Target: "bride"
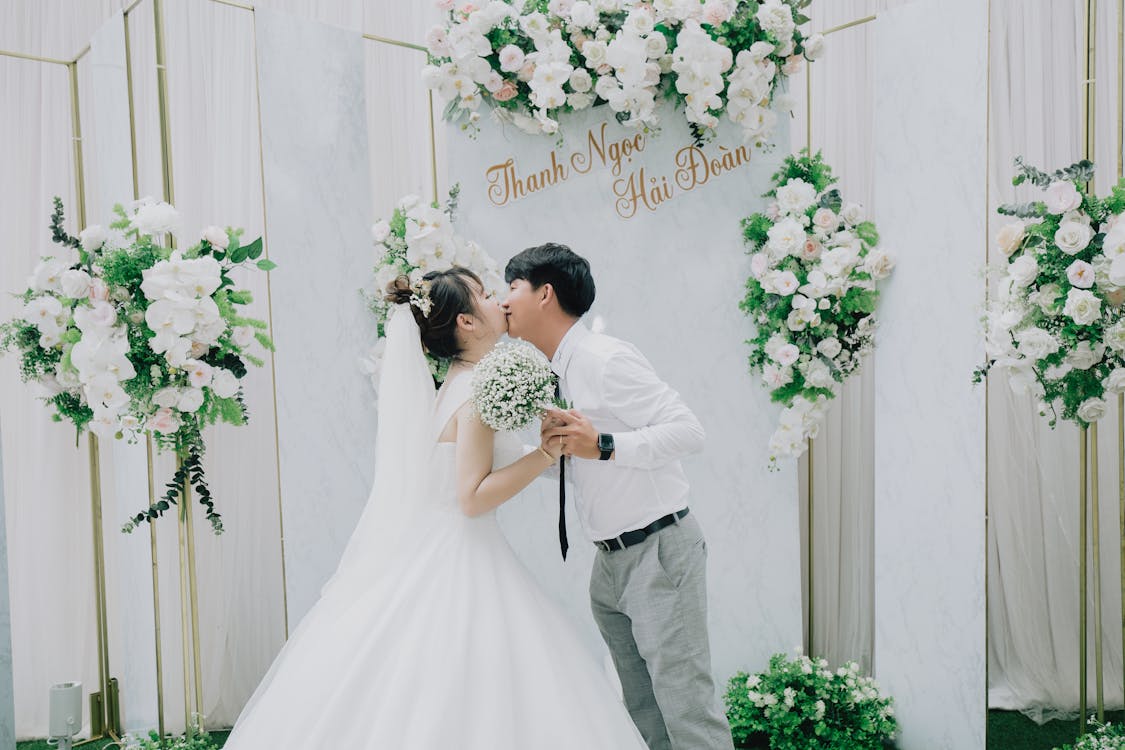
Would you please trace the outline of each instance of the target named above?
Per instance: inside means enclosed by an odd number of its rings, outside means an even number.
[[[645,746],[617,695],[551,600],[539,589],[504,539],[493,513],[557,460],[562,446],[545,444],[525,455],[515,435],[495,433],[478,420],[471,404],[471,370],[507,330],[506,316],[472,271],[456,268],[427,274],[429,304],[420,304],[404,276],[392,285],[387,298],[396,304],[386,327],[387,341],[379,394],[375,479],[370,498],[337,569],[312,608],[289,639],[243,711],[225,746],[229,750],[356,747],[383,750],[643,750]],[[422,349],[454,362],[437,395]]]

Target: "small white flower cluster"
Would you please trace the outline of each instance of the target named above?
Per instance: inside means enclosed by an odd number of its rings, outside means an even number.
[[[476,126],[483,98],[495,101],[494,116],[532,134],[556,134],[560,112],[581,110],[605,102],[626,125],[649,128],[657,127],[656,103],[663,90],[673,89],[684,104],[688,121],[710,132],[718,125],[718,117],[725,109],[748,141],[768,139],[778,117],[769,107],[774,91],[786,78],[799,72],[804,59],[814,60],[824,52],[823,36],[805,37],[797,30],[798,16],[792,0],[654,0],[551,0],[545,13],[535,10],[521,14],[511,1],[437,0],[438,8],[450,14],[448,22],[431,30],[426,40],[434,63],[423,69],[423,81],[450,103],[452,113]],[[726,46],[727,36],[751,40],[743,50]],[[504,39],[494,49],[492,38]]]
[[[1125,324],[1121,306],[1125,301],[1125,221],[1111,213],[1100,225],[1083,207],[1083,195],[1070,180],[1058,180],[1047,186],[1041,216],[1006,224],[998,232],[996,245],[1007,261],[984,321],[989,368],[997,367],[1008,371],[1010,388],[1019,393],[1028,393],[1039,400],[1041,413],[1052,411],[1083,424],[1094,423],[1107,413],[1106,393],[1125,393]]]
[[[802,455],[809,439],[816,436],[829,402],[845,379],[857,369],[874,345],[875,320],[870,312],[857,312],[849,303],[855,291],[875,293],[877,282],[889,277],[895,264],[890,255],[869,243],[874,229],[865,223],[864,209],[856,203],[844,204],[838,212],[824,206],[815,186],[796,176],[778,187],[766,214],[771,222],[765,241],[751,259],[751,276],[763,292],[749,311],[759,332],[770,332],[758,354],[764,384],[773,391],[787,388],[799,376],[804,387],[785,401],[785,407],[769,446],[771,460]]]
[[[546,406],[550,405],[554,398],[554,377],[547,359],[537,350],[527,345],[503,341],[479,361],[473,374],[472,387],[474,405],[483,423],[496,431],[514,431],[522,429],[538,419]]]
[[[450,216],[454,199],[450,199],[450,207],[444,210],[425,203],[416,195],[408,195],[400,200],[391,219],[378,221],[370,228],[379,256],[375,267],[374,292],[369,301],[377,319],[379,339],[375,347],[360,363],[377,389],[383,353],[383,327],[391,309],[384,295],[388,286],[401,276],[407,277],[414,292],[410,301],[428,318],[433,303],[428,294],[428,284],[422,280],[428,272],[447,270],[456,265],[471,270],[480,277],[487,293],[500,294],[505,286],[499,263],[474,241],[467,240],[455,233]],[[440,368],[439,363],[431,362],[436,375]]]

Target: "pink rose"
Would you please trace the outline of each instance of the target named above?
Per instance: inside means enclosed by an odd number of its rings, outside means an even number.
[[[766,216],[772,221],[777,221],[780,217],[780,209],[778,203],[775,201],[768,205],[765,212]]]
[[[517,77],[520,81],[527,82],[531,80],[534,75],[535,69],[536,67],[534,63],[526,61],[520,69]]]
[[[505,80],[502,85],[497,91],[493,93],[493,98],[501,102],[510,100],[516,96],[518,92],[518,88],[517,84],[509,80]]]
[[[757,253],[751,257],[751,273],[754,278],[760,279],[769,266],[769,261],[768,256],[764,253]]]
[[[726,22],[730,18],[731,13],[727,3],[722,0],[707,0],[703,7],[702,14],[703,22],[709,25],[715,26]]]
[[[170,434],[176,432],[179,428],[179,421],[176,417],[171,408],[164,407],[160,409],[150,417],[145,426],[145,429],[154,431],[163,434]]]
[[[801,251],[801,257],[803,260],[810,261],[814,260],[820,257],[822,249],[821,245],[816,239],[808,238],[804,244]]]
[[[786,75],[791,76],[795,75],[801,71],[803,67],[804,61],[803,57],[797,55],[789,56],[782,67],[782,72]]]
[[[447,12],[452,10],[454,6],[454,0],[436,0],[435,5],[439,10],[443,12]]]

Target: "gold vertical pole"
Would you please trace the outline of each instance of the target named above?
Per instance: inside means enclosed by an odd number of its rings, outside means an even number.
[[[1117,449],[1118,477],[1120,568],[1122,652],[1125,656],[1125,394],[1118,394],[1117,403]],[[1125,0],[1118,0],[1117,19],[1118,44],[1116,93],[1117,97],[1116,138],[1117,147],[1116,174],[1119,182],[1125,173],[1125,102],[1123,91],[1125,84]],[[1125,669],[1122,670],[1123,690],[1125,692]]]
[[[814,652],[814,568],[814,461],[813,440],[810,436],[807,442],[807,505],[806,558],[808,587],[806,608],[807,612],[807,644],[806,653],[811,657]],[[811,84],[811,65],[806,64],[806,147],[810,157],[812,145],[812,107]]]
[[[179,521],[177,525],[178,535],[180,602],[181,626],[181,642],[183,678],[185,731],[187,738],[194,737],[192,721],[192,705],[191,666],[190,657],[192,637],[189,628],[187,567],[185,531],[186,524],[184,517],[189,511],[189,499],[190,484],[186,477],[181,490]],[[177,455],[177,471],[182,466],[182,459]]]
[[[200,643],[200,635],[198,611],[198,595],[193,516],[191,497],[190,478],[185,476],[183,516],[185,520],[186,530],[188,573],[192,640],[193,676],[198,726],[202,731],[204,727]]]
[[[1080,465],[1079,492],[1080,505],[1079,510],[1079,607],[1080,611],[1079,626],[1079,736],[1086,733],[1087,685],[1087,530],[1087,428],[1083,427],[1080,431],[1080,444],[1079,461]]]
[[[435,118],[433,106],[433,90],[428,91],[429,111],[430,140],[431,162],[431,173],[433,201],[437,203],[439,199],[439,191],[436,152]]]
[[[152,572],[155,660],[157,687],[157,701],[158,727],[161,745],[164,745],[166,734],[163,686],[163,661],[162,652],[158,557],[156,526],[149,522],[151,564]],[[150,507],[155,502],[154,459],[153,441],[150,433],[146,435],[147,482]]]
[[[1095,615],[1094,638],[1096,705],[1098,723],[1104,723],[1104,673],[1102,659],[1103,630],[1102,625],[1102,606],[1099,513],[1098,426],[1095,422],[1090,429],[1091,449],[1091,516],[1093,544],[1093,567]]]

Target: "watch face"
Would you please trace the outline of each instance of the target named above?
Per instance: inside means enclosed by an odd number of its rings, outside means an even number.
[[[598,448],[602,451],[612,451],[614,447],[614,441],[612,435],[603,433],[598,436]]]

